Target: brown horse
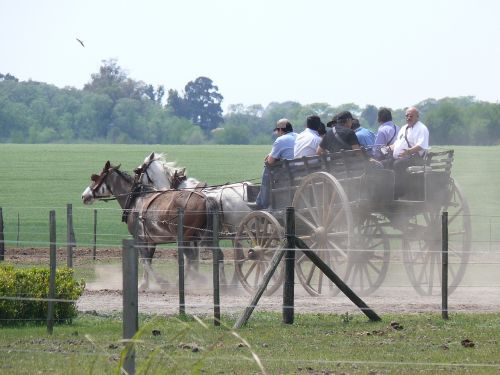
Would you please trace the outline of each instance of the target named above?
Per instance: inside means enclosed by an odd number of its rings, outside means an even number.
[[[184,209],[183,232],[184,241],[182,245],[189,260],[189,254],[194,251],[186,245],[190,241],[200,241],[212,233],[212,212],[217,206],[217,201],[206,197],[201,191],[196,189],[184,190],[173,190],[157,191],[152,187],[138,183],[128,174],[120,170],[118,166],[114,166],[108,161],[99,175],[91,175],[92,184],[82,193],[83,204],[92,204],[95,200],[108,199],[114,196],[123,210],[122,221],[127,223],[129,233],[135,237],[140,251],[145,272],[140,288],[142,289],[149,288],[149,273],[160,283],[165,282],[154,273],[151,264],[157,244],[173,243],[177,241],[178,225],[178,208]]]

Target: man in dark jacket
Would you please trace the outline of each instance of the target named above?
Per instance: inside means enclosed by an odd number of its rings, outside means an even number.
[[[317,149],[317,154],[320,155],[327,152],[333,153],[342,150],[349,150],[360,149],[359,142],[355,132],[351,129],[354,118],[349,111],[344,111],[334,116],[333,120],[327,123],[327,126],[331,127],[323,138]]]

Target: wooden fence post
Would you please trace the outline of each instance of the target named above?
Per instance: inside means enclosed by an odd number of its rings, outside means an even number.
[[[443,212],[442,215],[442,279],[441,283],[442,295],[442,318],[446,320],[449,318],[448,315],[448,212]]]
[[[293,324],[294,318],[294,296],[295,252],[295,224],[294,207],[286,207],[286,214],[285,222],[286,230],[286,243],[287,249],[285,253],[285,277],[283,289],[283,322],[286,324]]]
[[[49,215],[50,231],[49,237],[50,245],[50,267],[49,286],[48,299],[47,322],[47,331],[50,336],[53,332],[54,320],[54,302],[56,286],[55,284],[56,280],[56,230],[55,211],[51,210]]]
[[[217,208],[212,212],[213,218],[213,233],[212,237],[213,259],[213,289],[214,297],[214,326],[220,326],[220,320],[221,316],[220,307],[220,260],[219,237],[219,214]]]
[[[93,260],[96,260],[96,256],[97,238],[97,211],[98,210],[94,209],[94,213],[93,232]]]
[[[138,253],[135,240],[123,240],[122,249],[123,247],[122,260],[123,288],[123,338],[126,344],[127,352],[124,360],[123,367],[127,374],[134,374],[135,370],[135,346],[133,342],[133,338],[138,330],[139,326],[138,321]]]
[[[74,238],[73,231],[73,223],[72,204],[68,203],[67,206],[67,267],[69,268],[73,268],[73,248],[74,244],[73,243],[74,241],[73,236]]]
[[[4,231],[3,216],[2,207],[0,207],[0,261],[4,261],[5,248],[4,245]]]
[[[16,243],[16,247],[19,247],[20,235],[20,215],[18,211],[17,218],[17,230]]]
[[[183,231],[184,211],[182,208],[178,208],[177,212],[178,214],[178,236],[177,240],[178,248],[178,268],[179,308],[179,314],[184,316],[186,312],[185,307],[185,286],[184,263],[184,238]]]

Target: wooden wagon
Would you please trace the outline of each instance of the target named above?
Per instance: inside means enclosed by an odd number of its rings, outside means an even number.
[[[392,257],[402,262],[412,285],[421,295],[430,295],[440,290],[441,270],[441,221],[444,210],[449,214],[449,293],[453,291],[463,278],[470,254],[471,242],[471,224],[468,204],[456,181],[450,176],[455,151],[429,152],[425,157],[423,166],[409,167],[407,176],[411,187],[402,198],[394,199],[394,170],[376,167],[361,149],[331,154],[283,161],[270,168],[271,206],[266,210],[253,211],[246,216],[239,227],[234,240],[236,273],[244,288],[250,292],[255,291],[274,252],[282,246],[285,207],[293,206],[295,210],[297,235],[312,249],[359,295],[369,295],[381,285],[387,274],[391,257],[391,248],[403,250]],[[296,258],[296,272],[301,285],[312,295],[334,294],[338,291],[307,257],[299,253]],[[267,293],[272,293],[281,286],[284,270],[279,269],[268,286]]]

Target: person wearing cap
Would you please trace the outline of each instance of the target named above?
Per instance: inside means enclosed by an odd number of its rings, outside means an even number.
[[[400,197],[409,189],[406,183],[407,177],[407,168],[411,166],[423,165],[423,157],[429,148],[429,132],[427,127],[423,123],[419,121],[419,111],[416,107],[411,107],[406,110],[405,115],[407,122],[399,131],[395,141],[391,147],[393,150],[393,155],[394,161],[393,166],[395,174],[395,200]]]
[[[351,129],[353,120],[354,119],[352,115],[349,111],[343,111],[336,115],[327,125],[330,128],[322,139],[316,152],[318,156],[327,152],[337,152],[341,150],[349,150],[360,149],[359,141],[354,131]]]
[[[294,159],[294,146],[297,133],[293,132],[293,127],[289,120],[284,118],[277,121],[274,131],[278,136],[273,145],[270,153],[265,157],[264,161],[265,165],[263,170],[261,187],[256,199],[256,203],[248,203],[248,206],[253,209],[266,209],[269,205],[270,185],[269,173],[268,166],[272,165],[283,159]]]
[[[322,139],[319,134],[318,131],[323,124],[319,116],[312,115],[307,117],[305,130],[298,134],[295,141],[294,150],[294,158],[299,158],[305,156],[312,156],[316,155],[316,151],[318,146]]]
[[[392,152],[389,148],[395,141],[397,135],[399,131],[399,126],[395,125],[392,120],[392,114],[389,108],[381,107],[378,112],[377,120],[380,125],[379,126],[375,140],[374,146],[372,152],[373,157],[378,160],[386,160],[390,157]]]
[[[370,130],[360,126],[360,123],[358,119],[353,119],[352,128],[356,134],[357,139],[358,137],[359,144],[365,148],[366,149],[371,149],[373,146],[375,141],[376,135],[371,131]]]

